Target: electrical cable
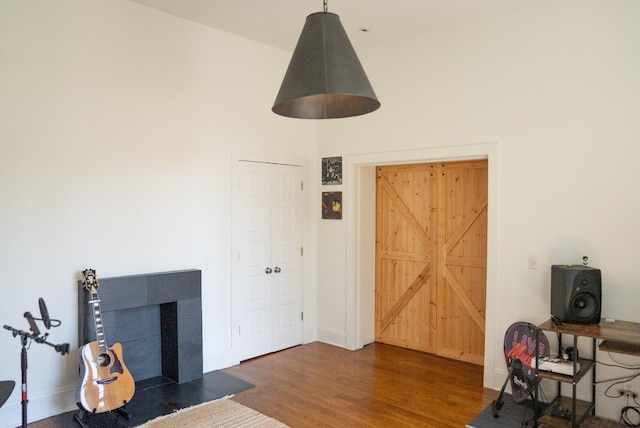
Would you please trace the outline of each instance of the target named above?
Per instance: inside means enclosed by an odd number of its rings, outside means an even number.
[[[609,367],[614,367],[629,370],[640,370],[640,367],[636,366],[624,365],[617,364],[619,363],[613,364],[605,363],[600,361],[596,361],[598,364]]]
[[[529,407],[526,409],[521,422],[521,427],[535,427],[537,419],[543,414],[547,412],[549,407],[548,401],[546,395],[541,387],[541,382],[538,382],[537,386],[538,392],[538,399],[533,399],[531,408],[533,409],[533,415],[527,419]],[[541,407],[545,409],[545,412],[540,412]],[[529,394],[533,397],[533,391]]]
[[[640,427],[640,409],[636,406],[626,406],[622,408],[621,413],[620,420],[626,425],[630,427]],[[633,422],[629,414],[630,412],[634,413],[638,422]]]
[[[616,360],[612,354],[611,352],[607,352],[607,353],[613,362],[614,361],[617,365],[618,363],[618,367],[623,368],[635,369],[640,370],[640,366],[635,366],[617,361]]]
[[[526,407],[522,417],[521,424],[521,428],[530,427],[528,426],[534,427],[538,417],[542,415],[537,413],[543,404],[548,409],[548,401],[544,392],[541,387],[541,383],[539,379],[534,388],[530,388],[524,398],[531,397],[531,406]],[[528,417],[529,409],[533,409],[533,415],[530,417]],[[538,391],[538,395],[537,400],[534,394],[536,387]]]
[[[640,373],[635,373],[637,374],[631,376],[623,377],[612,379],[608,379],[594,382],[597,384],[613,382],[605,389],[603,393],[605,397],[612,398],[619,398],[625,395],[622,389],[624,389],[624,384],[634,379],[640,375]],[[617,393],[613,394],[610,391],[616,387],[620,387],[621,385],[622,387]]]
[[[594,382],[597,384],[614,382],[604,390],[604,396],[610,398],[620,398],[625,394],[621,391],[615,394],[611,394],[610,391],[614,388],[618,386],[622,385],[635,379],[640,376],[640,371],[636,372],[636,373],[625,376],[614,378],[601,380]],[[613,367],[625,370],[640,370],[640,367],[636,366],[627,365],[619,362],[609,353],[609,355],[616,364],[610,364],[601,362],[596,360],[595,362],[603,366],[609,367]]]
[[[604,390],[604,395],[609,398],[620,398],[625,394],[622,392],[617,393],[619,394],[613,395],[609,393],[614,387],[622,385],[634,379],[640,375],[640,373],[636,373],[635,375],[626,377],[606,380],[595,382],[597,383],[601,383],[614,382]]]

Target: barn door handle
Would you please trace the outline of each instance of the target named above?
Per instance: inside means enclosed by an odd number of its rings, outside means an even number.
[[[272,273],[272,269],[268,267],[265,269],[265,273],[267,274],[271,274]]]
[[[281,272],[281,268],[280,268],[276,266],[274,269],[275,274],[276,273],[280,273]]]

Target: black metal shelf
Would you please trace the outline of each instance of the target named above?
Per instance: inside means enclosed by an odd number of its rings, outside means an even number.
[[[573,374],[569,375],[547,371],[538,370],[537,374],[540,379],[549,379],[557,382],[557,394],[550,406],[549,413],[538,418],[538,422],[546,423],[552,426],[578,428],[589,414],[595,415],[595,402],[596,368],[595,364],[596,352],[596,338],[592,335],[582,335],[572,324],[564,324],[558,325],[549,321],[537,327],[542,331],[551,331],[557,334],[559,350],[563,347],[562,334],[571,335],[574,349],[578,350],[578,339],[585,336],[592,341],[591,359],[583,358],[576,359],[580,362],[580,369],[576,370],[577,366],[573,364]],[[589,373],[591,373],[591,403],[577,399],[577,384]],[[570,414],[568,419],[550,415],[553,405],[569,410]],[[571,398],[562,396],[561,383],[571,384],[572,388]]]

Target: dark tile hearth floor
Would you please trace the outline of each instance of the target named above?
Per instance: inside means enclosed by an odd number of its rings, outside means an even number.
[[[130,415],[129,419],[116,411],[98,414],[89,414],[84,417],[84,423],[90,428],[124,428],[135,427],[159,416],[171,413],[182,408],[188,407],[234,394],[253,387],[253,385],[221,371],[215,371],[204,374],[202,378],[180,384],[164,377],[156,377],[142,381],[136,382],[136,388],[135,395],[126,407]],[[77,428],[81,426],[74,420],[74,415],[79,414],[79,411],[72,411],[28,424],[29,428]]]

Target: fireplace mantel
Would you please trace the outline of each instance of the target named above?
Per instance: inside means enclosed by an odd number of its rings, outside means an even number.
[[[158,376],[164,376],[177,382],[182,383],[201,378],[203,370],[201,282],[201,270],[185,270],[106,278],[99,278],[99,292],[101,310],[107,344],[121,343],[123,350],[123,360],[136,381]],[[95,323],[88,302],[89,294],[79,281],[79,343],[84,344],[95,340]]]

